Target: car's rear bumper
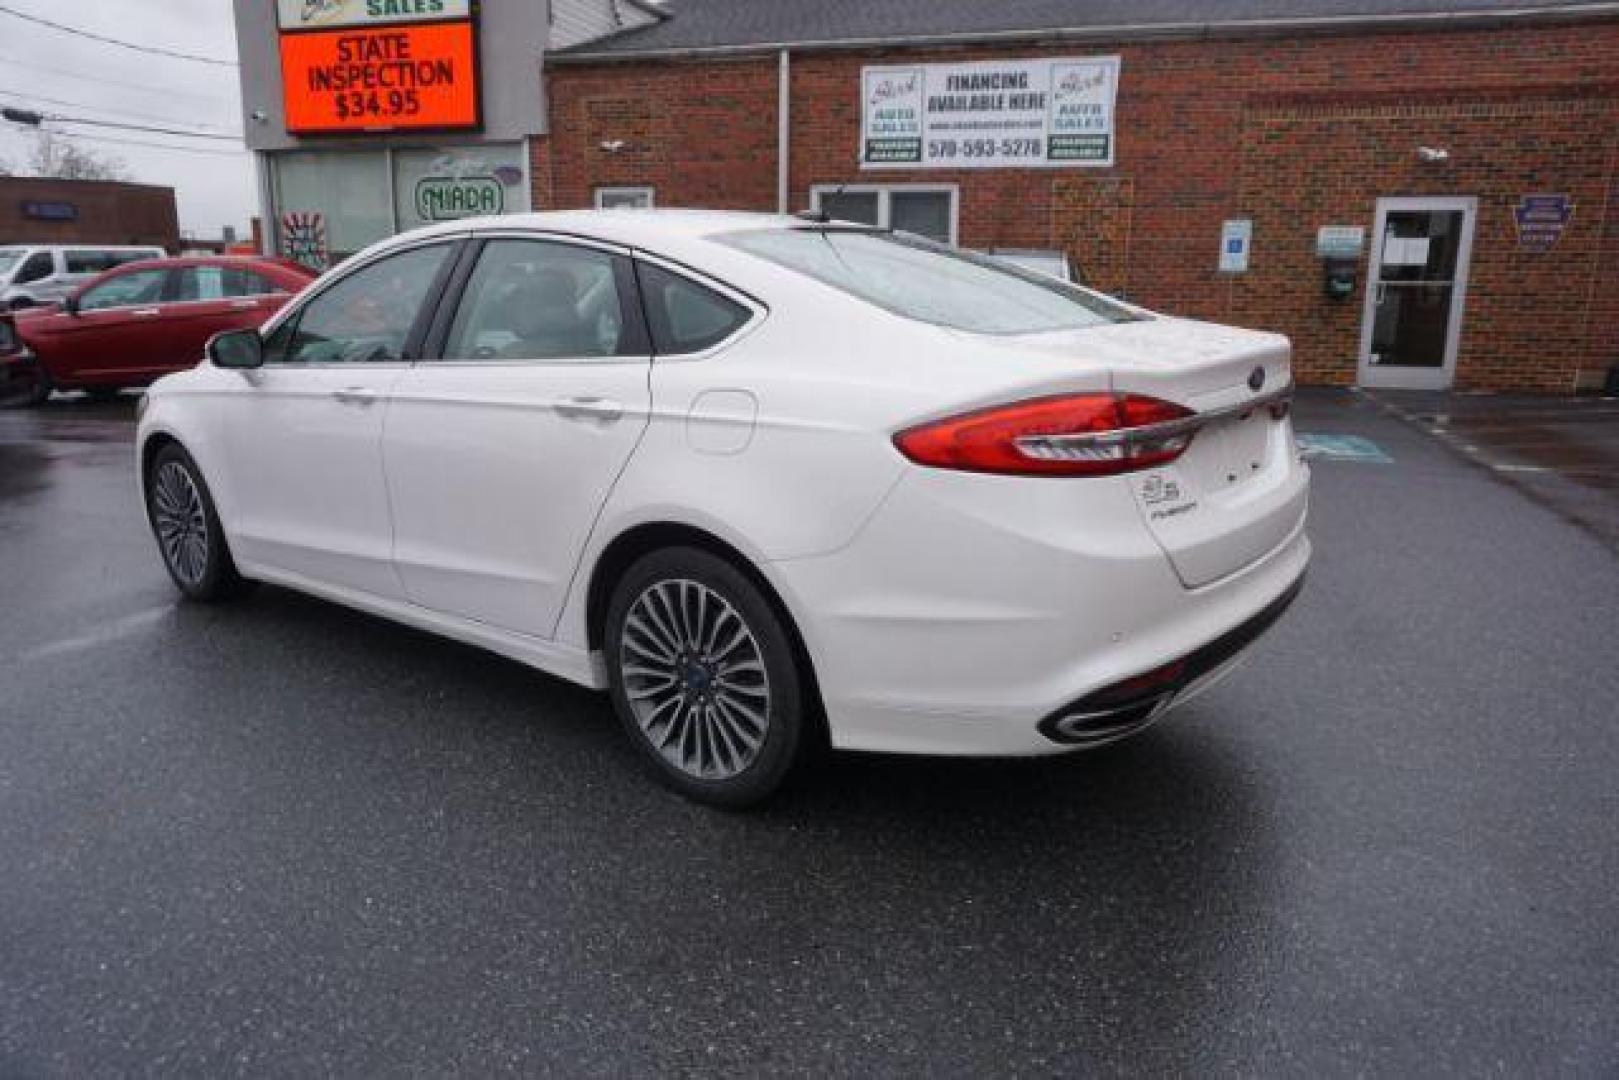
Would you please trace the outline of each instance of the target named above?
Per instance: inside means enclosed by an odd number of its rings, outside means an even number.
[[[47,385],[45,373],[37,357],[27,349],[0,355],[0,405],[8,405],[31,400],[36,396],[42,386]]]
[[[1310,556],[1301,500],[1280,544],[1247,566],[1201,588],[1187,589],[1141,519],[1126,481],[1008,484],[994,478],[921,470],[907,475],[853,543],[831,556],[771,563],[768,571],[792,607],[815,665],[835,747],[862,750],[965,755],[1027,755],[1056,753],[1121,737],[1208,686],[1231,669],[1300,583]],[[1053,738],[1053,718],[1067,715],[1087,699],[1154,672],[1165,679],[1146,712],[1098,738]],[[1196,660],[1196,671],[1164,669]]]

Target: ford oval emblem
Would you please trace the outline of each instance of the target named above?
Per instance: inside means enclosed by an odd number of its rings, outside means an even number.
[[[1247,380],[1247,384],[1251,391],[1258,392],[1264,384],[1266,376],[1263,366],[1257,366],[1252,371]]]

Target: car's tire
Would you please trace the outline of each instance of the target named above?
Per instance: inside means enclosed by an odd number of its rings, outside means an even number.
[[[781,786],[812,739],[812,718],[804,692],[806,684],[787,626],[759,587],[731,563],[700,548],[674,547],[650,552],[631,565],[613,588],[606,615],[604,646],[614,706],[630,740],[658,776],[671,787],[695,800],[725,807],[743,807],[765,800]]]
[[[22,404],[31,407],[41,406],[48,402],[54,391],[54,387],[48,375],[41,368],[38,380],[29,395],[23,400]]]
[[[147,474],[145,487],[148,518],[164,564],[177,588],[188,599],[210,602],[234,598],[250,590],[252,583],[238,574],[209,491],[195,460],[179,445],[171,442],[155,453]]]

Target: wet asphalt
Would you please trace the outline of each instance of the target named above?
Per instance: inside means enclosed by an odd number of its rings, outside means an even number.
[[[276,589],[224,609],[177,604],[142,522],[132,482],[129,407],[57,402],[0,419],[0,1075],[605,1073],[1615,1075],[1619,1061],[1619,563],[1599,527],[1615,493],[1587,484],[1592,520],[1562,512],[1385,404],[1356,394],[1317,392],[1299,405],[1300,430],[1372,439],[1391,462],[1315,461],[1314,567],[1303,597],[1237,676],[1142,737],[1102,753],[1035,762],[972,762],[835,756],[762,813],[726,814],[687,804],[641,776],[602,699],[494,657]]]

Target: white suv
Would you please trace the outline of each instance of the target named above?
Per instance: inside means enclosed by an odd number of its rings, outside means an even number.
[[[75,286],[104,271],[131,261],[164,257],[167,253],[159,246],[80,245],[64,246],[41,245],[37,246],[0,246],[0,311],[57,302],[70,293]]]

